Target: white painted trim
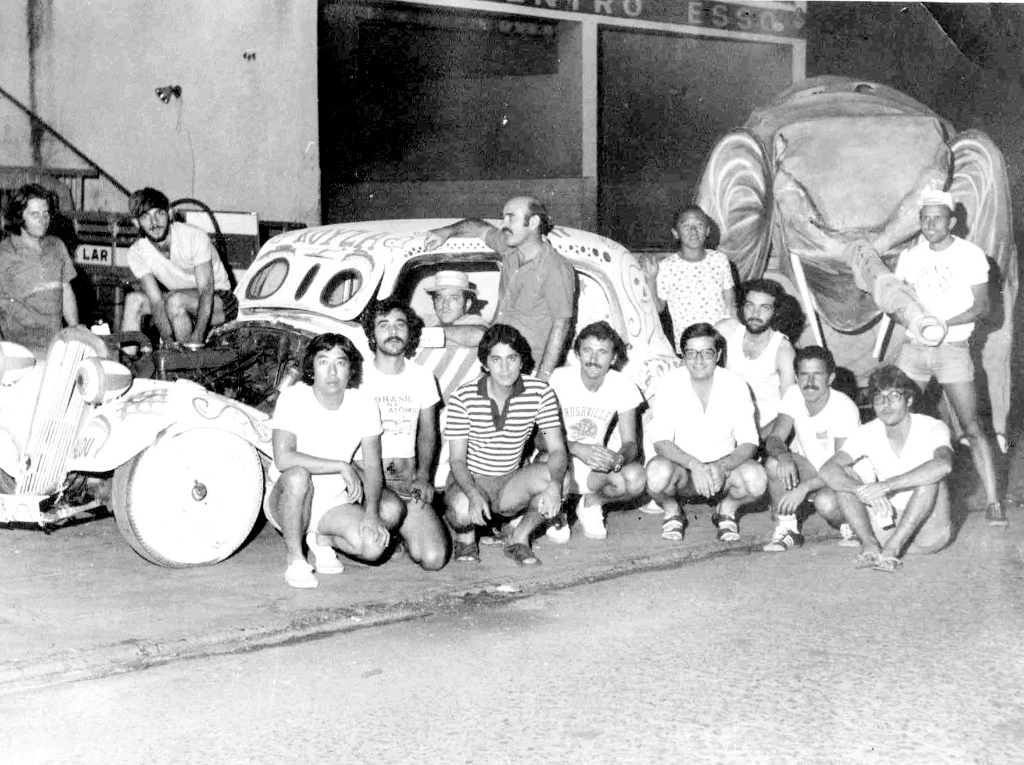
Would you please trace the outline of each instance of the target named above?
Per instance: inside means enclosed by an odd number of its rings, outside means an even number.
[[[513,5],[502,2],[491,2],[487,0],[388,0],[408,5],[429,6],[464,11],[471,10],[501,13],[505,15],[528,16],[581,23],[588,22],[615,27],[686,34],[691,36],[777,44],[806,47],[803,38],[790,37],[717,29],[710,27],[639,20],[534,7]],[[794,4],[775,2],[746,2],[738,4],[790,10],[795,10]],[[728,5],[738,5],[722,0]],[[362,0],[370,4],[374,0]]]

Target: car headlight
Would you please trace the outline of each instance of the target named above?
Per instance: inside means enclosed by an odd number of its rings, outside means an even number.
[[[79,393],[88,404],[99,404],[116,398],[124,393],[132,386],[132,374],[128,368],[114,361],[95,358],[91,358],[82,362],[78,368],[75,384]]]

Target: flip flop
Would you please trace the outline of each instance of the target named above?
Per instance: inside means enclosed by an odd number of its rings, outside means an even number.
[[[504,549],[504,554],[513,560],[520,566],[540,565],[540,560],[537,558],[528,545],[520,543],[508,544]]]
[[[878,563],[880,558],[879,554],[872,551],[863,551],[856,556],[854,566],[857,569],[875,568]]]
[[[875,564],[871,570],[887,573],[894,573],[898,571],[903,567],[903,563],[900,559],[893,557],[879,555]]]
[[[680,516],[673,516],[665,519],[662,526],[661,537],[662,540],[679,542],[682,541],[685,524]]]
[[[473,562],[480,563],[479,547],[476,541],[466,543],[456,541],[453,543],[452,560],[460,562]]]

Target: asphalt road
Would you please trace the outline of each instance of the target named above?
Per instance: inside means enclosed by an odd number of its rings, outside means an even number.
[[[1024,761],[1024,568],[1021,519],[1008,533],[989,530],[975,513],[950,551],[926,558],[908,558],[904,570],[892,575],[852,569],[853,552],[827,542],[778,555],[740,554],[522,599],[479,604],[434,617],[256,652],[174,663],[142,672],[0,698],[0,763],[18,763],[373,763],[1007,763]]]

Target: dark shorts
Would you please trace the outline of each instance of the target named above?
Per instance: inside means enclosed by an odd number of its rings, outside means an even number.
[[[223,306],[223,310],[225,318],[225,322],[229,322],[233,320],[237,317],[239,304],[237,299],[231,291],[227,290],[215,290],[215,296],[221,300]]]
[[[492,513],[511,516],[521,514],[521,508],[516,510],[509,510],[503,513],[500,509],[500,496],[505,487],[518,471],[514,471],[500,476],[483,475],[470,472],[476,485],[487,497]],[[446,494],[456,488],[461,491],[452,473],[449,473],[445,488]]]

